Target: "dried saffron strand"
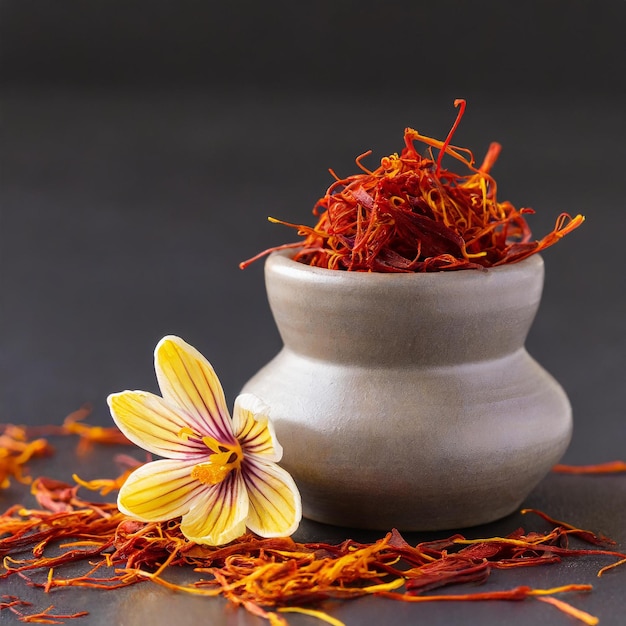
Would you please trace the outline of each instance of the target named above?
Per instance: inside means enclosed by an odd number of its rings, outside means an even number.
[[[15,596],[6,595],[2,595],[2,601],[0,601],[0,611],[8,608],[20,606],[30,606],[31,604],[27,602],[21,600]]]
[[[496,197],[496,182],[489,173],[502,148],[496,142],[491,145],[482,164],[477,169],[471,150],[451,145],[452,138],[463,116],[466,104],[465,100],[454,100],[459,112],[445,142],[427,137],[410,128],[405,129],[403,151],[381,159],[380,167],[372,171],[362,165],[361,160],[368,152],[355,159],[362,173],[341,179],[331,170],[335,180],[312,210],[319,219],[314,227],[290,224],[270,217],[271,222],[282,223],[297,230],[303,241],[270,249],[241,264],[242,269],[268,252],[300,246],[293,258],[310,265],[333,269],[382,272],[420,272],[490,267],[519,261],[552,245],[579,226],[585,220],[581,214],[573,218],[564,213],[559,216],[552,231],[539,241],[532,241],[530,229],[523,215],[534,212],[529,208],[515,209],[510,202],[499,202]],[[470,174],[460,175],[440,167],[445,154],[468,168]],[[422,157],[415,148],[415,141],[426,144],[431,157]],[[431,154],[434,148],[439,151],[436,163]]]
[[[495,538],[469,539],[455,539],[453,543],[463,545],[473,545],[494,544],[499,546],[506,545],[517,548],[541,552],[546,552],[558,556],[566,557],[571,556],[594,555],[602,555],[622,558],[626,558],[626,554],[615,551],[608,550],[588,549],[582,550],[563,548],[556,545],[544,544],[538,541],[527,541],[504,537],[493,537]],[[562,535],[568,534],[565,530]]]
[[[523,509],[519,512],[523,515],[530,513],[537,515],[554,526],[562,528],[569,534],[577,536],[587,542],[595,545],[606,544],[614,545],[616,543],[609,538],[603,535],[598,536],[591,531],[580,529],[563,521],[557,520],[538,510],[529,508],[527,509]]]
[[[62,624],[67,619],[73,619],[86,616],[90,613],[83,611],[71,614],[52,614],[51,612],[55,607],[51,605],[43,611],[36,613],[26,615],[16,610],[12,610],[18,616],[20,621],[24,623],[56,624]]]
[[[32,603],[24,601],[14,596],[7,595],[3,595],[0,601],[0,614],[5,608],[17,615],[23,615],[23,614],[18,607],[22,608],[31,607]]]
[[[626,472],[626,461],[618,461],[620,460],[598,464],[578,466],[574,465],[558,464],[552,467],[552,472],[559,473],[582,475],[605,474]]]
[[[539,597],[537,599],[545,603],[551,604],[564,613],[590,626],[594,626],[599,623],[599,619],[597,617],[593,616],[586,612],[576,608],[560,599],[549,596],[547,597]]]
[[[381,594],[389,598],[412,602],[479,601],[507,600],[516,601],[523,600],[529,597],[540,596],[535,599],[551,604],[566,614],[590,626],[594,626],[599,623],[599,619],[582,610],[576,608],[568,603],[546,594],[569,592],[591,591],[591,585],[568,585],[559,588],[549,589],[531,589],[527,587],[519,587],[506,591],[500,591],[470,594],[429,596],[415,596],[396,598],[394,594]]]
[[[94,443],[103,444],[131,444],[128,440],[116,426],[110,427],[93,426],[83,423],[83,420],[90,414],[92,410],[91,406],[87,404],[76,411],[68,415],[63,422],[62,429],[65,434],[74,434],[79,436],[80,440],[78,448],[78,453],[83,454],[87,452]]]
[[[461,601],[474,601],[478,602],[482,601],[503,600],[523,600],[532,596],[547,596],[554,593],[592,591],[591,585],[581,585],[575,584],[549,589],[535,589],[525,586],[521,586],[508,590],[463,594],[427,595],[412,595],[408,596],[405,594],[400,597],[396,597],[399,595],[391,592],[384,592],[380,594],[384,597],[411,602],[431,602],[450,601],[454,602]]]
[[[100,495],[106,495],[112,492],[119,490],[127,478],[134,470],[131,468],[126,471],[117,478],[115,479],[97,479],[89,481],[85,481],[83,480],[75,474],[72,475],[73,480],[79,485],[87,489],[94,491],[99,491]],[[138,462],[137,466],[141,464]]]
[[[0,611],[7,609],[18,616],[19,621],[26,623],[35,623],[58,624],[67,619],[72,619],[88,615],[88,612],[80,612],[67,615],[49,613],[55,608],[52,605],[43,611],[30,614],[26,614],[18,608],[32,607],[32,603],[21,600],[14,596],[3,595],[2,598],[8,601],[0,601]]]
[[[27,435],[26,429],[9,424],[3,426],[0,436],[0,489],[9,487],[12,478],[21,483],[28,484],[31,479],[27,474],[26,465],[32,458],[46,456],[52,453],[52,449],[48,442],[42,438],[30,440]]]
[[[330,624],[333,626],[345,626],[344,622],[341,621],[321,611],[306,608],[296,607],[282,607],[277,610],[282,613],[297,613],[307,615]]]
[[[626,558],[624,558],[624,559],[608,565],[602,568],[598,571],[597,576],[600,577],[605,573],[610,570],[620,566],[622,565],[626,565]]]
[[[79,441],[77,452],[82,455],[90,450],[93,444],[120,445],[130,445],[131,443],[121,432],[117,427],[111,427],[93,426],[83,422],[92,413],[92,406],[89,404],[85,404],[78,409],[70,413],[64,420],[61,426],[55,426],[33,427],[26,429],[26,432],[31,435],[37,434],[46,436],[51,435],[78,435]]]

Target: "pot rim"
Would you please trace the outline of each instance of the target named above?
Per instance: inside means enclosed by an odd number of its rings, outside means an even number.
[[[544,270],[544,260],[540,253],[535,253],[520,261],[484,268],[470,268],[454,270],[442,270],[434,272],[368,272],[331,269],[309,265],[292,259],[298,249],[287,249],[272,252],[266,260],[266,270],[276,271],[292,275],[301,274],[303,279],[307,277],[313,279],[317,278],[327,281],[336,279],[343,282],[372,284],[376,282],[393,282],[412,281],[425,283],[445,281],[451,283],[472,280],[479,280],[498,275],[502,278],[507,274],[513,275],[522,273],[526,274]]]

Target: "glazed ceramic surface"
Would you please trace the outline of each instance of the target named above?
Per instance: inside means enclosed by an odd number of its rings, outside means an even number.
[[[539,305],[543,283],[543,261],[538,254],[522,262],[491,269],[413,274],[373,274],[315,268],[293,261],[288,251],[272,254],[266,262],[266,283],[269,302],[284,345],[279,354],[246,384],[244,390],[254,393],[268,403],[284,453],[282,465],[293,475],[302,493],[304,516],[336,525],[377,529],[430,530],[459,528],[488,522],[513,512],[565,451],[571,436],[572,421],[569,401],[559,384],[525,351],[524,342]]]

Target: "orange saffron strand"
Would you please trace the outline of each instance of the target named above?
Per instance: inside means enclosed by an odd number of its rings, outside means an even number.
[[[531,596],[540,596],[545,597],[550,594],[571,591],[579,592],[582,591],[591,591],[591,585],[569,585],[552,589],[535,589],[525,586],[521,586],[508,590],[462,594],[458,594],[407,596],[403,595],[400,597],[394,593],[381,593],[382,596],[404,601],[415,602],[432,602],[449,601],[453,602],[464,601],[474,601],[511,600],[522,600]]]
[[[626,472],[626,462],[620,460],[598,464],[577,466],[574,465],[558,464],[552,467],[552,472],[559,473],[585,475],[619,473]]]
[[[26,623],[55,624],[62,624],[67,619],[73,619],[86,616],[90,613],[85,611],[69,614],[62,615],[60,614],[52,614],[51,612],[55,607],[52,605],[46,609],[38,613],[30,614],[26,615],[16,611],[12,611],[19,616],[19,621]]]
[[[608,565],[604,567],[599,570],[597,576],[600,577],[609,570],[610,570],[622,565],[626,565],[626,558],[624,558],[624,559]]]
[[[596,545],[601,544],[610,544],[614,545],[615,542],[608,538],[602,535],[596,536],[593,532],[575,527],[575,526],[549,516],[543,512],[535,509],[523,509],[519,512],[523,515],[530,513],[537,515],[554,526],[563,528],[565,533],[576,535],[585,541]]]
[[[590,626],[594,626],[599,623],[599,619],[597,617],[593,616],[586,612],[576,608],[560,599],[548,596],[549,597],[544,597],[536,598],[540,601],[550,604],[554,606],[564,613]]]
[[[62,427],[63,434],[74,434],[79,436],[78,454],[83,454],[87,452],[94,443],[105,444],[131,444],[128,440],[117,427],[110,427],[92,426],[82,422],[92,411],[90,404],[84,406],[65,417]]]
[[[439,175],[441,168],[441,163],[443,156],[447,150],[451,140],[459,125],[464,114],[466,106],[466,101],[461,99],[456,99],[454,102],[454,106],[459,108],[459,112],[455,121],[439,152],[439,154],[436,165],[435,176]]]
[[[121,488],[128,477],[134,470],[133,468],[127,470],[116,479],[96,479],[89,481],[85,481],[81,479],[75,474],[71,475],[74,481],[81,486],[93,491],[99,491],[100,495],[106,495]]]
[[[28,484],[31,480],[27,473],[26,465],[31,459],[48,455],[52,453],[52,448],[44,438],[29,440],[25,429],[21,427],[10,425],[4,425],[0,438],[0,489],[9,488],[12,478],[21,483]]]
[[[297,613],[307,615],[330,624],[333,626],[345,626],[345,623],[321,611],[307,608],[295,607],[282,607],[277,610],[282,613]]]

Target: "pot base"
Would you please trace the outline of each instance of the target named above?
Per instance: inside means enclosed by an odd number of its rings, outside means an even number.
[[[352,480],[350,485],[337,483],[313,485],[301,479],[299,485],[303,501],[303,517],[319,522],[336,526],[385,531],[395,528],[406,532],[452,530],[489,523],[516,512],[531,489],[521,476],[515,481],[511,480],[510,467],[499,478],[495,475],[471,479],[467,475],[459,476],[456,485],[433,487],[433,483],[449,481],[433,481],[425,475],[421,489],[399,483],[392,485],[387,484],[359,485],[359,481]],[[350,487],[369,489],[369,494],[350,492]]]
[[[270,414],[285,454],[280,464],[293,476],[302,494],[304,517],[332,525],[379,530],[428,531],[453,529],[487,523],[512,513],[565,452],[571,436],[571,410],[566,396],[558,384],[522,349],[500,360],[435,368],[376,369],[340,366],[304,358],[285,349],[247,384],[244,391],[256,394],[272,408]]]

